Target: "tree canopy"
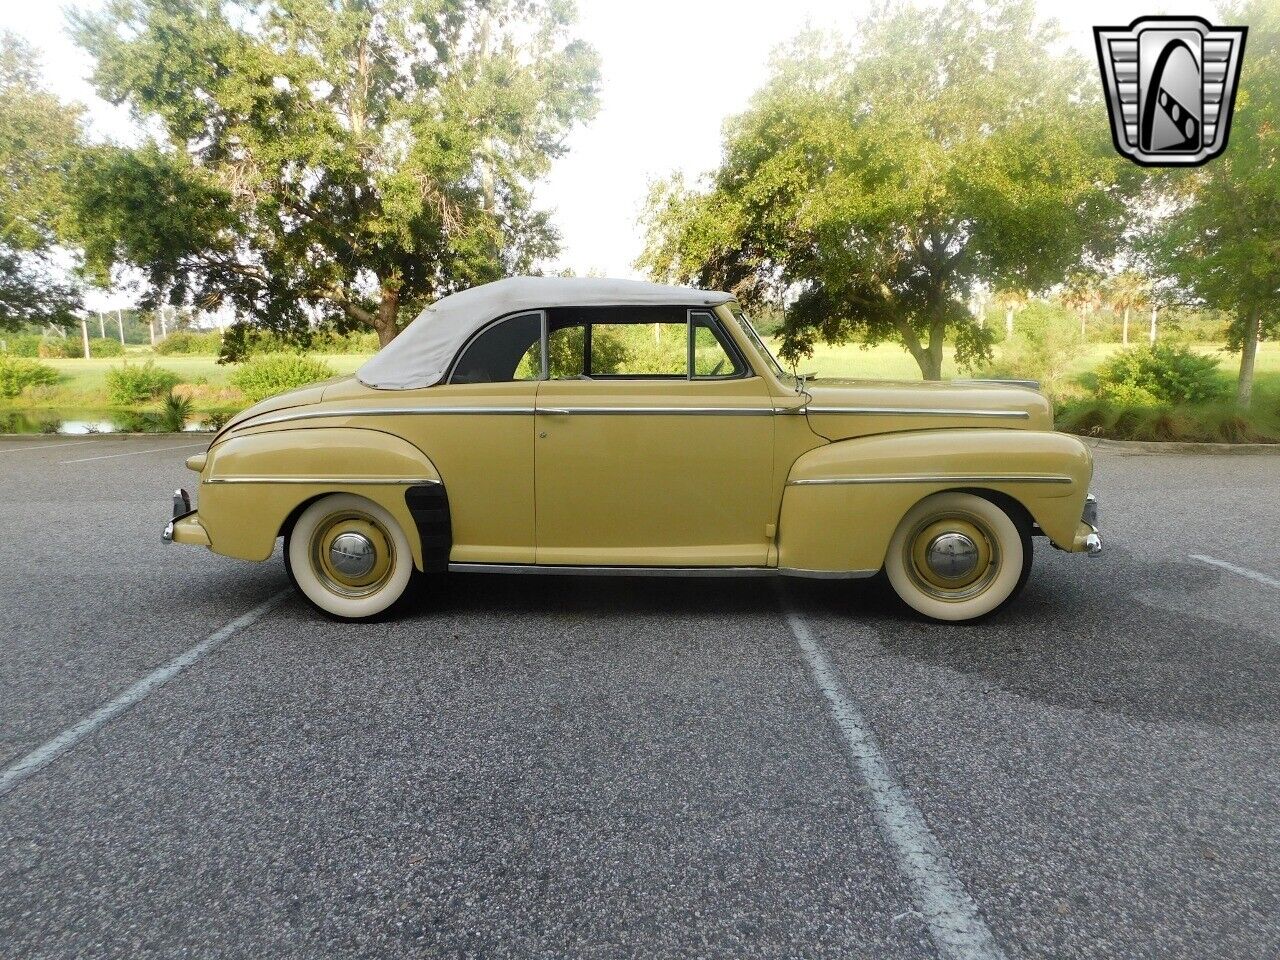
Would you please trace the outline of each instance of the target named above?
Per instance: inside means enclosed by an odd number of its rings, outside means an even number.
[[[72,323],[80,293],[53,270],[48,260],[54,251],[65,207],[68,174],[75,161],[80,142],[79,108],[66,105],[40,87],[38,62],[32,49],[10,33],[0,35],[0,176],[4,185],[0,198],[0,329],[15,329],[27,323]]]
[[[894,6],[867,19],[857,32],[858,46],[816,33],[805,34],[775,58],[772,75],[745,113],[727,123],[722,162],[704,188],[676,178],[654,186],[646,213],[648,242],[640,264],[656,277],[729,288],[747,301],[790,301],[781,352],[791,361],[810,353],[816,340],[838,343],[858,333],[869,343],[900,338],[928,379],[940,378],[944,339],[952,338],[962,365],[988,356],[991,331],[978,327],[965,304],[976,283],[1036,291],[1061,281],[1073,268],[1112,251],[1120,234],[1132,169],[1112,150],[1095,68],[1078,56],[1057,52],[1054,30],[1036,22],[1031,0],[1000,0],[989,5]]]
[[[95,61],[94,83],[105,100],[128,104],[154,139],[138,148],[103,147],[87,154],[75,218],[89,268],[104,279],[118,264],[133,264],[147,273],[155,297],[210,308],[225,303],[258,325],[303,340],[314,321],[329,321],[340,329],[369,324],[385,345],[425,302],[456,289],[525,270],[555,249],[557,238],[546,213],[536,209],[531,195],[573,125],[592,116],[596,105],[597,67],[594,51],[570,36],[571,7],[562,0],[110,0],[100,12],[73,15],[75,35]]]
[[[1280,7],[1269,0],[1251,0],[1224,10],[1224,21],[1249,25],[1228,149],[1216,159],[1194,170],[1168,171],[1152,180],[1152,192],[1169,213],[1155,218],[1142,246],[1158,272],[1174,282],[1188,298],[1232,312],[1236,317],[1229,329],[1229,346],[1242,352],[1237,401],[1243,408],[1250,405],[1256,343],[1260,333],[1280,333]]]

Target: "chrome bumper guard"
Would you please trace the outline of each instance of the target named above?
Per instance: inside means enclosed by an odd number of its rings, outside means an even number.
[[[174,523],[178,520],[195,512],[191,505],[190,497],[185,489],[179,488],[173,493],[172,516],[163,531],[161,539],[165,542],[172,542],[174,534]]]
[[[1102,551],[1102,540],[1097,531],[1098,511],[1098,505],[1097,496],[1088,493],[1084,506],[1081,519],[1086,524],[1094,531],[1085,538],[1085,550],[1089,556],[1098,556]]]

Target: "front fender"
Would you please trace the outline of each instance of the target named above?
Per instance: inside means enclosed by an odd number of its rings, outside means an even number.
[[[398,437],[376,430],[353,428],[294,428],[230,435],[211,446],[202,468],[198,502],[198,518],[208,535],[210,548],[217,553],[249,560],[267,560],[293,511],[314,498],[329,493],[348,492],[370,499],[387,509],[401,526],[413,549],[415,566],[423,568],[422,541],[404,495],[410,486],[441,484],[441,477],[433,464],[417,447]]]
[[[779,523],[779,567],[800,571],[827,572],[869,572],[881,569],[892,534],[907,511],[924,497],[949,489],[1003,495],[1020,503],[1045,534],[1067,550],[1081,549],[1080,520],[1092,473],[1092,456],[1087,446],[1076,438],[1057,432],[989,429],[943,429],[879,435],[841,441],[811,450],[795,461],[784,492]]]

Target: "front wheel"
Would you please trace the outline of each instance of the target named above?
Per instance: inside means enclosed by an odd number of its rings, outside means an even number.
[[[885,561],[885,573],[900,598],[919,613],[943,621],[968,621],[992,613],[1013,598],[1025,583],[1033,563],[1030,533],[1025,521],[1013,518],[992,501],[971,494],[948,492],[927,497],[907,512],[892,538]]]
[[[363,619],[385,611],[403,595],[414,568],[409,542],[393,517],[381,505],[352,494],[333,494],[315,501],[302,512],[289,534],[285,547],[286,565],[296,586],[311,603],[326,613],[345,619]]]

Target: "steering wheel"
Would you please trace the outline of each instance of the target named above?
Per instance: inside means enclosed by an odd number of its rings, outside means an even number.
[[[715,376],[719,374],[724,367],[726,361],[723,357],[715,366],[708,376]]]

